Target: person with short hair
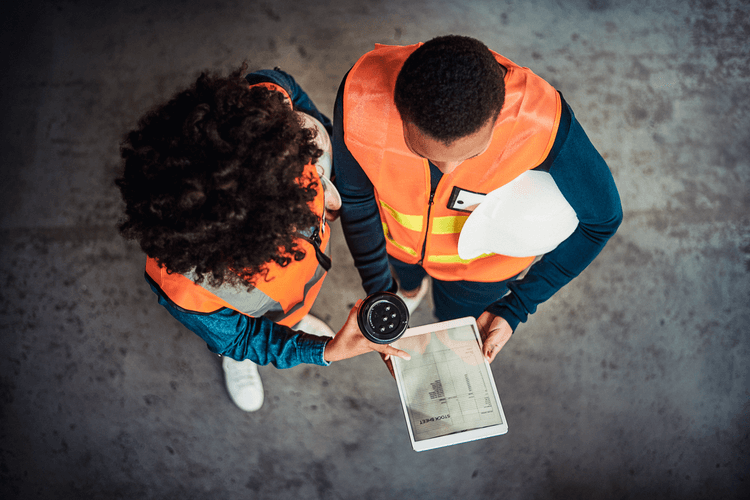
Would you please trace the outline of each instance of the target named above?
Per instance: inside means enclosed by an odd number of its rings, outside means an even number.
[[[337,186],[342,198],[341,220],[344,233],[366,292],[396,291],[414,310],[432,281],[435,314],[440,321],[474,315],[484,339],[483,352],[491,362],[520,323],[592,262],[623,221],[618,192],[609,168],[589,140],[562,95],[539,76],[495,52],[473,38],[451,35],[408,46],[377,46],[356,62],[340,84],[334,110],[333,153]],[[537,181],[541,177],[549,180],[574,219],[563,241],[553,241],[533,267],[537,254],[527,254],[534,244],[516,252],[512,242],[491,238],[503,227],[532,230],[525,243],[550,238],[531,221],[518,224],[512,210],[497,210],[487,216],[487,227],[474,225],[470,216],[495,194],[520,179]],[[492,242],[469,258],[462,258],[459,239],[480,250],[485,239]],[[549,204],[544,197],[527,204],[530,212],[542,211]],[[464,224],[473,228],[461,235]]]
[[[260,409],[265,396],[256,365],[270,363],[281,369],[304,363],[323,365],[375,350],[385,354],[409,357],[403,351],[369,342],[358,330],[355,305],[342,329],[337,334],[309,312],[331,265],[327,209],[339,208],[320,159],[332,125],[290,75],[278,69],[253,72],[243,78],[245,65],[225,78],[204,72],[191,86],[149,112],[126,137],[121,150],[124,171],[116,181],[125,203],[125,218],[118,227],[123,236],[137,241],[147,256],[145,277],[161,305],[185,326],[206,341],[209,350],[222,356],[227,388],[232,400],[245,412]]]

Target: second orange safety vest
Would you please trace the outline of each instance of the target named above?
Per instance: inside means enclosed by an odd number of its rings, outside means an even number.
[[[428,160],[412,153],[405,143],[401,119],[394,103],[395,81],[407,57],[422,44],[406,46],[379,45],[356,62],[346,79],[343,100],[343,127],[346,146],[373,184],[389,255],[409,264],[421,264],[432,277],[447,281],[465,280],[483,282],[500,281],[516,275],[530,264],[534,257],[517,258],[494,254],[486,254],[470,260],[460,259],[457,249],[459,235],[469,213],[447,208],[454,187],[475,193],[487,194],[542,163],[549,153],[555,140],[561,113],[561,98],[554,88],[527,68],[521,67],[493,51],[498,62],[507,69],[505,80],[505,103],[495,125],[491,144],[484,154],[467,160],[440,180],[434,198],[430,202],[430,172]]]

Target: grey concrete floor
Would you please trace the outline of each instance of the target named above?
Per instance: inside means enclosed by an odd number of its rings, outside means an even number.
[[[750,298],[750,98],[750,5],[740,0],[615,2],[610,0],[452,2],[440,0],[193,2],[32,0],[2,13],[1,133],[0,308],[0,498],[164,498],[579,499],[747,498],[749,476]],[[449,32],[474,36],[521,65],[528,66],[561,90],[612,170],[624,204],[625,222],[596,262],[520,327],[492,366],[511,431],[504,436],[419,454],[411,451],[395,385],[375,353],[322,367],[261,368],[268,402],[257,414],[239,412],[226,395],[219,363],[202,341],[161,310],[143,278],[144,257],[133,243],[122,241],[114,228],[123,207],[112,181],[118,168],[118,142],[142,113],[192,81],[201,69],[230,70],[247,59],[253,69],[280,66],[290,71],[328,114],[341,76],[375,43],[408,44]],[[334,226],[334,268],[313,311],[338,330],[350,305],[364,295],[338,225]],[[432,322],[430,304],[421,305],[414,324]]]

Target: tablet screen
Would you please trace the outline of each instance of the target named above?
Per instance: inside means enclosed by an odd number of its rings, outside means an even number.
[[[392,345],[408,352],[412,357],[411,361],[394,360],[394,369],[413,445],[418,451],[501,434],[508,431],[500,402],[489,366],[481,352],[478,330],[473,317],[411,329]]]

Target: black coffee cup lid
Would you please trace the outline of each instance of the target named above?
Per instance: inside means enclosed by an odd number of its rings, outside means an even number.
[[[359,307],[357,315],[358,325],[365,337],[372,342],[380,344],[390,343],[401,337],[408,327],[409,313],[405,303],[395,294],[388,292],[379,292],[368,296]]]

